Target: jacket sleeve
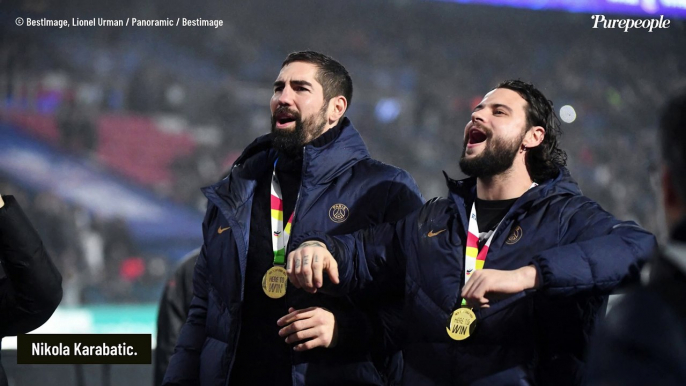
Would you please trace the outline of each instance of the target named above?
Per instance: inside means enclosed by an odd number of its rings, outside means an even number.
[[[385,209],[384,219],[383,223],[396,222],[404,218],[419,208],[424,204],[424,200],[414,179],[405,170],[400,170],[393,180],[389,189],[387,200],[388,204]]]
[[[5,204],[0,210],[0,258],[6,277],[0,280],[0,336],[10,336],[28,332],[37,328],[47,321],[60,303],[62,296],[62,278],[46,251],[39,236],[21,209],[13,196],[2,196]]]
[[[403,302],[404,281],[395,280],[376,287],[373,293],[366,293],[351,299],[365,312],[335,312],[336,319],[338,326],[338,344],[337,348],[342,350],[353,349],[357,346],[365,346],[372,344],[379,346],[378,339],[391,330],[381,327],[392,323],[392,329],[399,329]],[[390,183],[383,215],[383,222],[396,222],[422,206],[424,200],[415,182],[407,172],[400,170]]]
[[[181,265],[177,268],[165,287],[159,306],[157,325],[157,343],[155,353],[154,373],[155,385],[161,385],[181,330],[187,318],[192,298],[193,287],[192,278],[195,265],[200,249],[196,249],[184,259]]]
[[[638,278],[641,266],[653,255],[656,247],[655,237],[631,221],[619,221],[594,202],[584,198],[586,201],[581,203],[569,202],[561,217],[559,243],[557,247],[541,252],[533,257],[533,263],[536,267],[541,281],[540,291],[551,296],[561,295],[568,296],[587,291],[591,291],[597,294],[608,294],[624,281],[632,280]]]
[[[421,208],[395,223],[388,223],[382,224],[346,235],[330,236],[323,232],[314,231],[305,233],[296,237],[296,246],[308,240],[317,240],[323,242],[338,264],[339,284],[335,285],[329,281],[326,275],[320,292],[335,296],[343,296],[355,292],[364,290],[382,280],[397,280],[404,281],[408,256],[415,253],[417,220]]]
[[[203,245],[195,265],[193,280],[193,296],[186,321],[181,330],[175,349],[164,377],[163,386],[199,385],[200,381],[200,356],[206,337],[206,322],[208,291],[208,273],[206,253],[206,245]],[[207,224],[212,213],[217,209],[210,203],[203,226],[203,234],[207,235]]]

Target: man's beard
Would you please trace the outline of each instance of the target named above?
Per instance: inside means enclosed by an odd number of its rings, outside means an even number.
[[[271,120],[272,124],[271,129],[274,148],[290,156],[294,156],[301,155],[301,149],[305,144],[321,135],[325,128],[326,122],[325,115],[327,107],[325,103],[323,107],[317,114],[303,120],[298,112],[292,111],[285,106],[279,107],[274,113]],[[276,121],[275,116],[283,112],[289,112],[295,119],[295,127],[292,129],[276,129]]]
[[[523,141],[525,131],[523,131],[521,136],[517,139],[508,141],[498,138],[491,138],[490,143],[487,143],[481,154],[471,159],[465,159],[469,137],[465,141],[459,165],[463,173],[471,177],[484,178],[489,178],[500,174],[512,167],[517,153]]]

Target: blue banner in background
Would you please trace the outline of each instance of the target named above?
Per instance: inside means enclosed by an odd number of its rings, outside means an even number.
[[[141,248],[163,254],[173,259],[179,259],[188,252],[202,244],[202,214],[189,208],[158,197],[147,190],[135,185],[84,159],[66,154],[33,139],[7,125],[0,125],[0,172],[8,176],[15,182],[33,191],[49,191],[68,202],[83,207],[92,213],[107,219],[118,218],[125,220],[134,238]],[[7,194],[12,192],[1,192]]]
[[[566,11],[570,12],[622,14],[653,17],[663,15],[666,17],[686,18],[686,0],[442,0],[453,2],[467,4],[484,4],[498,6],[506,6],[539,10],[545,9]]]

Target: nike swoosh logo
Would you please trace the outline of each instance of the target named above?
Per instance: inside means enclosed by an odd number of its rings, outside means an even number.
[[[231,228],[230,227],[230,226],[223,228],[219,227],[218,230],[218,234],[222,234],[225,231]]]
[[[446,231],[448,229],[444,229],[436,232],[431,231],[426,235],[429,237],[433,237]]]

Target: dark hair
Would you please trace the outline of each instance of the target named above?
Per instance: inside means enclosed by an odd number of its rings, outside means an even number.
[[[686,90],[676,97],[672,98],[666,105],[662,113],[660,121],[660,138],[662,154],[662,158],[670,170],[675,189],[682,201],[686,202],[686,168]]]
[[[558,148],[558,140],[562,133],[559,120],[554,111],[553,103],[531,84],[518,80],[507,80],[499,84],[497,88],[509,89],[518,93],[527,103],[527,129],[537,125],[545,128],[545,137],[539,146],[528,149],[525,159],[527,170],[533,181],[540,182],[556,177],[559,172],[559,168],[566,165],[567,156],[564,150]]]
[[[302,51],[290,53],[282,64],[282,68],[287,65],[293,62],[304,62],[314,64],[318,69],[315,79],[322,85],[325,103],[335,96],[343,95],[346,99],[348,108],[352,101],[353,87],[351,78],[344,66],[332,58],[323,54],[312,51]]]

